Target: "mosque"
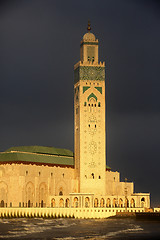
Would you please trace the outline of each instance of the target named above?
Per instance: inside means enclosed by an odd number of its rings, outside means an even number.
[[[31,146],[12,147],[4,152],[0,152],[0,208],[85,208],[105,208],[134,209],[150,208],[150,193],[134,193],[134,182],[120,182],[120,173],[112,171],[106,164],[106,140],[105,117],[105,62],[99,62],[98,55],[98,49],[99,45],[98,40],[91,31],[90,24],[88,24],[88,32],[84,35],[80,45],[80,61],[74,65],[74,155],[70,150],[62,149],[58,149],[53,147]]]

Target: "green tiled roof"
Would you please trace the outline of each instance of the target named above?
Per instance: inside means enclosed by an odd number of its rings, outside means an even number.
[[[39,153],[44,154],[55,155],[68,156],[73,157],[73,152],[67,149],[63,149],[51,147],[37,146],[21,146],[17,147],[12,147],[5,151],[6,152],[17,151],[22,152]]]
[[[10,162],[19,163],[25,163],[51,165],[56,165],[69,166],[74,167],[74,161],[73,154],[74,153],[69,150],[65,149],[59,149],[52,147],[32,146],[23,146],[19,147],[14,147],[10,148],[4,152],[0,152],[0,163],[12,163]]]
[[[25,163],[25,162],[29,164],[29,163],[36,164],[53,165],[65,165],[69,166],[74,167],[74,159],[73,157],[61,156],[56,155],[38,154],[32,153],[14,152],[4,152],[0,153],[0,163],[8,163],[12,162],[19,163]]]

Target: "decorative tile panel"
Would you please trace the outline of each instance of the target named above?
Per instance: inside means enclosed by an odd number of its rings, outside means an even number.
[[[95,87],[95,89],[97,89],[102,95],[102,87]]]
[[[83,93],[89,89],[91,87],[86,86],[84,87],[83,88]]]
[[[92,93],[88,96],[88,100],[89,102],[90,98],[95,98],[96,102],[97,100],[97,98],[94,93]]]
[[[79,81],[80,80],[96,80],[105,81],[105,67],[91,66],[81,66],[77,68],[74,71],[74,81],[75,83]]]

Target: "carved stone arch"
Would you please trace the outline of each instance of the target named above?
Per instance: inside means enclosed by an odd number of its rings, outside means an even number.
[[[112,199],[108,198],[107,199],[106,207],[111,207],[111,200]]]
[[[85,197],[85,207],[89,207],[90,205],[90,198],[89,197]]]
[[[68,197],[65,202],[65,207],[69,207],[70,203],[70,201]]]
[[[143,196],[141,199],[141,207],[144,208],[145,206],[145,198]]]
[[[64,181],[60,181],[57,185],[56,190],[56,195],[62,196],[63,195],[67,195],[67,187]]]
[[[53,209],[56,205],[56,203],[55,198],[52,198],[51,201],[51,207],[53,207]]]
[[[95,198],[94,201],[94,207],[98,207],[98,202],[99,204],[98,198]]]
[[[3,181],[1,181],[0,184],[0,207],[6,207],[7,206],[7,202],[8,198],[7,200],[8,196],[8,185]]]
[[[59,203],[59,207],[62,208],[64,207],[64,199],[62,198],[60,198]]]
[[[113,205],[112,203],[113,207],[117,207],[117,199],[115,197],[113,200]]]
[[[78,197],[74,197],[73,202],[73,206],[74,208],[78,208],[79,206],[79,201]]]
[[[129,207],[129,199],[127,197],[125,200],[125,207]]]
[[[131,203],[131,207],[135,207],[135,199],[133,197],[131,200],[131,201],[130,205]]]
[[[104,198],[101,198],[100,203],[100,207],[105,207],[105,202]]]
[[[48,194],[47,189],[47,184],[45,182],[41,182],[43,183],[40,183],[39,188],[39,206],[41,207],[45,207],[47,202],[47,198]]]
[[[119,200],[119,207],[123,207],[123,199],[121,197]]]
[[[96,102],[95,101],[97,102],[97,96],[93,93],[91,93],[88,97],[88,99],[87,97],[88,102],[92,101]]]
[[[26,192],[26,206],[29,207],[33,207],[34,203],[35,193],[35,189],[34,185],[30,180],[26,185],[26,190],[25,188]]]

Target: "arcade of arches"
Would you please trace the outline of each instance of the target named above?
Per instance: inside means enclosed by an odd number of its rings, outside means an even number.
[[[60,197],[55,197],[51,199],[51,207],[56,208],[56,207],[60,208],[67,207],[71,207],[75,208],[84,207],[89,208],[87,207],[102,208],[136,208],[136,202],[134,198],[129,199],[127,198],[123,200],[122,198],[117,199],[115,198],[96,198],[83,196],[75,197],[71,196],[73,197],[68,198],[62,196]],[[145,197],[141,198],[141,207],[145,207]]]

